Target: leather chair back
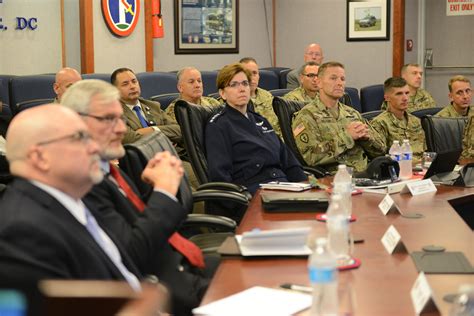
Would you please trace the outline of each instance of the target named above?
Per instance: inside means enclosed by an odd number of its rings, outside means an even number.
[[[444,108],[441,107],[432,107],[434,108],[429,108],[417,110],[410,113],[421,119],[423,117],[429,115],[434,115],[438,113],[438,112]]]
[[[177,87],[177,78],[175,73],[161,72],[145,72],[136,74],[137,79],[140,83],[141,91],[141,97],[147,99],[153,96],[168,93],[174,93],[178,92]]]
[[[276,96],[281,97],[288,93],[292,91],[292,89],[288,89],[284,88],[286,89],[277,89],[269,90],[269,91],[274,97]]]
[[[462,142],[464,129],[468,119],[462,118],[450,118],[436,117],[428,115],[421,119],[422,126],[425,132],[425,135],[428,151],[439,152],[443,152],[457,150],[462,150]]]
[[[260,70],[259,72],[260,74],[259,87],[266,90],[270,90],[279,89],[280,87],[280,82],[279,77],[274,71],[268,70]]]
[[[16,113],[14,114],[17,114],[22,111],[36,106],[47,104],[54,102],[54,99],[52,98],[48,98],[50,99],[35,99],[22,102],[18,103],[16,106]]]
[[[290,68],[282,70],[281,70],[279,74],[279,85],[280,89],[286,89],[287,87],[287,77],[288,73],[293,69],[288,69]]]
[[[357,88],[350,87],[346,87],[345,90],[345,94],[346,92],[349,96],[351,100],[352,107],[361,113],[362,111],[361,103],[360,101],[359,92]]]
[[[97,79],[105,81],[108,83],[112,83],[110,81],[111,74],[103,73],[93,73],[89,74],[83,74],[82,77],[84,80],[87,79]]]
[[[14,116],[17,112],[16,104],[30,100],[41,99],[51,99],[56,96],[53,89],[53,85],[55,81],[55,75],[34,75],[32,76],[22,76],[14,77],[10,79],[10,107]]]
[[[368,86],[361,88],[360,93],[360,99],[362,112],[367,112],[371,111],[380,110],[382,104],[384,100],[384,93],[382,84]]]
[[[209,94],[218,92],[216,80],[217,80],[218,71],[201,71],[201,75],[203,84],[203,95],[209,95]]]
[[[382,110],[375,110],[373,111],[365,112],[361,113],[361,116],[367,120],[369,121],[371,120],[383,112]]]
[[[180,125],[185,148],[187,152],[195,174],[200,184],[208,183],[207,162],[205,151],[205,146],[204,137],[205,127],[210,118],[222,110],[224,106],[204,106],[192,105],[183,100],[178,100],[175,106],[175,115],[179,125]]]
[[[170,103],[179,97],[180,94],[178,93],[166,93],[168,94],[164,94],[156,95],[151,97],[150,100],[159,102],[162,110],[166,110]]]

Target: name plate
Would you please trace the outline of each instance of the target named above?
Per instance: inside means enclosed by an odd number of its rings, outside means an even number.
[[[394,226],[392,224],[387,230],[383,236],[381,240],[382,243],[386,250],[389,254],[392,254],[396,252],[406,252],[406,249],[404,245],[401,240],[401,236]]]
[[[436,186],[434,184],[431,179],[427,179],[423,180],[412,182],[407,183],[405,188],[400,192],[403,193],[410,193],[414,196],[421,195],[427,193],[436,192],[437,190]]]
[[[420,272],[411,290],[410,295],[411,293],[411,298],[415,311],[418,315],[424,312],[432,312],[437,310],[436,306],[432,298],[432,291],[429,285],[425,275],[423,272]]]
[[[380,211],[385,215],[386,215],[391,211],[394,213],[401,213],[398,207],[394,201],[390,196],[391,195],[387,194],[386,195],[382,201],[380,202],[378,206]]]

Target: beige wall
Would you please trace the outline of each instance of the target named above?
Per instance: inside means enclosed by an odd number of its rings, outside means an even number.
[[[62,63],[61,49],[60,4],[59,0],[43,0],[39,1],[25,0],[15,0],[11,1],[4,1],[0,6],[0,16],[3,20],[2,24],[7,26],[7,30],[0,31],[0,74],[10,74],[21,75],[47,73],[54,72],[61,67]],[[15,30],[16,22],[16,17],[37,18],[38,29],[34,30]]]

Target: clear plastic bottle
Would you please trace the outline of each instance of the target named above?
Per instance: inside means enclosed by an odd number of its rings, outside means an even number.
[[[345,214],[341,197],[339,194],[332,194],[330,205],[328,209],[327,216],[328,242],[328,247],[336,257],[338,261],[342,266],[350,256],[349,229],[349,220]]]
[[[350,217],[352,213],[352,176],[349,172],[346,165],[342,164],[338,166],[338,170],[334,178],[333,184],[334,186],[333,193],[338,194],[341,196],[344,211],[347,217]]]
[[[449,313],[450,316],[470,316],[474,315],[474,285],[470,284],[465,284],[459,287],[458,294],[455,299]]]
[[[338,295],[337,272],[337,262],[336,258],[328,248],[326,238],[317,238],[315,250],[309,258],[308,265],[309,275],[313,290],[313,299],[310,314],[312,316],[338,316]]]
[[[397,161],[400,165],[401,159],[401,148],[400,144],[398,140],[394,140],[392,145],[389,151],[389,154],[392,160]]]
[[[402,159],[400,163],[400,178],[403,180],[410,179],[412,176],[412,160],[413,154],[412,149],[410,145],[409,140],[405,139],[404,138],[401,148],[402,155]]]

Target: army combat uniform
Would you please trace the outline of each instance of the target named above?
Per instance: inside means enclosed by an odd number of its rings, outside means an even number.
[[[471,115],[468,122],[467,123],[464,130],[463,143],[463,150],[461,156],[461,158],[474,159],[474,115]]]
[[[474,106],[472,105],[468,108],[467,115],[465,116],[463,116],[457,112],[452,104],[445,106],[442,110],[435,115],[437,117],[454,118],[469,117],[474,115]]]
[[[299,87],[289,92],[283,96],[284,99],[304,102],[306,104],[311,102],[316,98],[317,94],[316,93],[315,97],[310,97],[306,92],[303,87]]]
[[[411,113],[411,112],[427,108],[437,107],[435,101],[429,93],[429,92],[423,89],[419,88],[414,96],[410,96],[408,104],[408,109],[407,111]],[[387,102],[385,101],[384,101],[381,106],[381,110],[387,110],[388,106]]]
[[[321,101],[318,96],[315,100],[296,113],[292,124],[293,132],[297,146],[300,152],[308,165],[313,166],[320,166],[333,173],[337,170],[337,164],[345,164],[354,168],[357,172],[365,170],[369,157],[371,158],[382,155],[386,152],[386,146],[382,137],[369,125],[369,135],[370,139],[354,141],[345,127],[351,122],[359,122],[366,123],[357,110],[338,102],[337,106],[339,110],[339,114],[337,119]]]
[[[374,128],[384,139],[388,151],[394,140],[398,140],[402,145],[403,139],[408,139],[410,143],[413,153],[414,162],[422,161],[421,160],[423,152],[426,151],[426,144],[424,131],[422,128],[420,119],[413,115],[406,112],[404,114],[404,118],[400,120],[392,113],[388,111],[385,111],[373,119],[370,123]]]
[[[178,99],[173,100],[166,109],[165,111],[166,113],[174,124],[178,124],[175,115],[174,111],[175,105],[178,100],[180,100],[180,98],[176,98]],[[199,105],[208,106],[217,106],[221,104],[221,102],[211,97],[202,96],[200,99]]]
[[[257,87],[256,94],[256,98],[251,98],[253,105],[253,110],[257,113],[265,117],[272,126],[276,134],[281,138],[281,131],[278,119],[276,115],[273,110],[272,104],[273,98],[272,94],[266,90]]]

